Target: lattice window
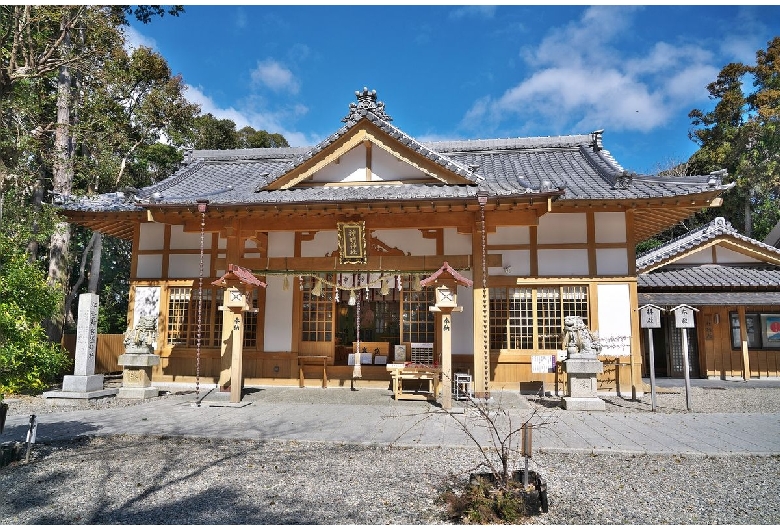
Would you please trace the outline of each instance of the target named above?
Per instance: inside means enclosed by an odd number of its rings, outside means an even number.
[[[243,346],[246,348],[256,348],[257,344],[258,312],[250,311],[252,312],[243,312],[244,326],[244,342]],[[257,289],[253,289],[251,295],[252,302],[251,305],[252,308],[257,308],[258,293]]]
[[[301,337],[303,341],[312,342],[329,342],[333,340],[333,332],[334,288],[323,284],[321,296],[313,296],[311,291],[316,282],[311,282],[310,286],[307,282],[302,291],[302,320],[301,327],[302,333]],[[328,277],[329,282],[333,282],[333,278],[330,274]]]
[[[414,283],[408,276],[404,281],[402,308],[402,342],[433,343],[435,335],[435,314],[429,311],[429,307],[435,304],[435,293],[433,288],[423,288],[414,291]]]
[[[168,344],[185,344],[189,347],[197,348],[198,316],[198,303],[199,289],[195,287],[175,287],[169,288],[168,322],[168,333],[167,340]],[[223,312],[217,308],[223,304],[224,289],[202,288],[203,300],[201,311],[201,347],[217,348],[221,346],[223,322]],[[253,348],[257,346],[258,313],[254,312],[244,312],[244,347]],[[253,307],[257,307],[258,292],[255,288],[252,293]]]
[[[203,297],[203,301],[201,309],[202,316],[201,321],[201,347],[207,347],[212,345],[212,331],[214,320],[213,294],[211,289],[202,289]],[[188,340],[187,342],[189,347],[197,347],[198,313],[198,300],[199,292],[197,287],[191,289],[191,300],[189,312],[189,324],[188,328],[190,331]]]
[[[179,344],[186,344],[189,324],[188,316],[189,312],[191,289],[190,287],[174,287],[168,289],[168,313],[167,336],[167,343],[172,345]]]
[[[588,293],[587,286],[570,286],[516,287],[518,288],[498,287],[490,289],[489,325],[491,349],[540,350],[561,349],[560,343],[564,315],[577,315],[582,317],[584,323],[588,325]],[[538,337],[534,341],[534,331]]]

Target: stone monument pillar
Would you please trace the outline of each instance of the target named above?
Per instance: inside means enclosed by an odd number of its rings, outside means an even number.
[[[152,379],[152,367],[160,364],[160,357],[154,354],[153,345],[157,335],[157,319],[153,317],[141,317],[135,327],[130,328],[126,331],[124,342],[126,352],[118,357],[118,364],[123,366],[123,373],[122,386],[119,390],[117,397],[131,399],[142,399],[159,396],[159,390],[151,385]]]
[[[567,374],[567,394],[564,398],[564,408],[568,410],[604,411],[606,407],[604,402],[597,395],[597,374],[603,373],[603,364],[597,357],[601,347],[597,337],[586,328],[581,317],[567,315],[564,319],[563,347],[567,349],[567,358],[564,362],[564,369]]]
[[[97,344],[97,327],[99,300],[98,295],[87,293],[79,295],[76,345],[75,352],[74,375],[65,375],[64,377],[61,391],[44,392],[43,396],[48,399],[91,399],[112,396],[117,393],[117,389],[104,389],[104,375],[95,373],[95,367]]]

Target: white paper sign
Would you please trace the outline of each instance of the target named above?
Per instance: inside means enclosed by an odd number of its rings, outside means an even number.
[[[531,358],[532,369],[532,373],[551,373],[555,371],[555,356],[549,355],[533,355]]]
[[[650,306],[643,306],[640,310],[640,328],[661,328],[660,317],[660,309],[656,307]]]
[[[675,309],[675,324],[677,328],[691,328],[695,327],[694,322],[693,309],[689,307],[685,306],[681,306]]]

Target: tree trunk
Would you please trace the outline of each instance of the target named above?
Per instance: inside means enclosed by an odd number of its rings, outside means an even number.
[[[89,275],[88,292],[94,294],[98,294],[98,286],[100,274],[100,268],[102,252],[102,233],[98,232],[93,233],[94,243],[92,251],[92,258],[91,267]]]
[[[71,194],[73,179],[73,140],[71,134],[70,120],[72,97],[72,77],[69,67],[66,63],[60,67],[58,78],[57,103],[57,120],[55,132],[53,175],[53,192],[65,196]],[[68,222],[57,224],[51,239],[47,282],[66,293],[68,282],[68,257],[70,238],[70,227]],[[49,340],[57,343],[61,341],[64,316],[64,306],[59,315],[55,315],[45,326]],[[71,52],[71,42],[65,14],[61,27],[66,33],[62,46],[62,57],[69,57]]]
[[[748,237],[752,237],[752,216],[751,203],[752,191],[748,191],[748,196],[745,201],[744,207],[745,225],[745,231],[744,235]]]
[[[36,180],[32,203],[33,210],[38,214],[41,210],[44,190],[43,189],[43,183],[41,179]],[[27,248],[28,260],[32,262],[36,261],[38,256],[39,246],[37,239],[31,239],[28,243]],[[34,218],[32,228],[32,234],[35,236],[38,232],[38,223],[37,218]]]

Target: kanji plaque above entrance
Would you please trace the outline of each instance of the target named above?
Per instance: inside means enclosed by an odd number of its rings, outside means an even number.
[[[340,264],[364,264],[367,262],[365,229],[365,221],[354,221],[352,222],[340,222],[337,224],[338,230],[338,242],[339,248]]]

